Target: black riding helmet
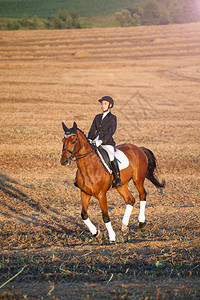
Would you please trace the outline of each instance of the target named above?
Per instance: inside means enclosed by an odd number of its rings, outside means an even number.
[[[109,102],[111,106],[110,107],[111,109],[114,105],[114,100],[109,96],[103,96],[102,98],[98,100],[101,104],[102,101],[106,101]]]

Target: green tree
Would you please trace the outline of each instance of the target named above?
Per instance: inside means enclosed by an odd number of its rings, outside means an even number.
[[[66,21],[69,15],[69,12],[66,10],[59,10],[57,14],[58,18],[61,19],[64,23]]]
[[[80,24],[79,17],[80,19],[78,12],[76,10],[72,9],[69,10],[69,15],[71,16],[72,20],[72,24],[73,28],[80,28]]]
[[[50,23],[50,28],[55,29],[63,29],[64,25],[63,27],[64,22],[56,15],[52,16]]]
[[[133,26],[133,19],[130,11],[128,10],[122,10],[121,12],[117,12],[116,15],[116,19],[120,24],[122,27]]]
[[[153,0],[147,0],[144,5],[144,11],[142,23],[145,25],[156,25],[160,24],[161,14],[160,4],[157,1]]]
[[[63,11],[59,10],[57,14],[57,15],[52,16],[50,23],[50,27],[52,28],[59,29],[65,29],[76,28],[80,28],[79,16],[77,12],[75,10],[71,9],[72,10],[65,10]]]
[[[133,26],[140,26],[141,24],[141,16],[135,13],[134,15],[133,13],[133,18],[132,16],[133,19],[132,24],[133,22]]]
[[[20,23],[16,20],[11,20],[13,21],[8,22],[7,27],[8,30],[19,30],[21,26],[20,27]]]
[[[127,9],[130,11],[132,16],[135,14],[139,15],[140,17],[140,19],[142,19],[144,15],[144,6],[145,2],[140,2],[142,3],[138,3],[133,6],[134,7]]]
[[[39,19],[36,15],[35,17],[34,15],[33,20],[32,28],[35,30],[39,29]]]
[[[167,12],[165,12],[165,6],[161,3],[155,0],[146,0],[146,1],[139,3],[138,3],[131,8],[128,9],[129,13],[122,11],[123,12],[117,14],[117,20],[120,22],[121,26],[128,26],[149,25],[168,24],[169,22],[169,17]]]
[[[74,28],[73,25],[73,21],[71,16],[69,14],[64,24],[64,28],[66,29],[70,29]]]
[[[21,20],[21,23],[22,27],[28,27],[29,25],[29,20],[27,15],[25,13]]]

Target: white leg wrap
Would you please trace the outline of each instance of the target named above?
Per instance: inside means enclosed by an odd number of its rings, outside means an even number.
[[[146,201],[140,201],[140,210],[138,218],[139,222],[144,223],[145,221],[145,211]]]
[[[84,219],[83,221],[85,224],[85,226],[86,224],[92,234],[95,235],[97,233],[97,229],[96,228],[90,220],[88,217],[85,221]]]
[[[128,204],[127,203],[124,215],[122,220],[122,224],[124,224],[128,226],[129,221],[130,217],[133,207],[132,205]]]
[[[108,231],[109,239],[112,243],[113,242],[115,241],[115,236],[116,236],[111,224],[111,222],[107,222],[109,223],[105,223],[105,225]]]

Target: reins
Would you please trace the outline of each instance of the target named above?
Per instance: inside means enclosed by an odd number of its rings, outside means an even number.
[[[79,142],[81,148],[81,145],[78,135],[77,131],[76,133],[77,137],[74,147],[73,151],[70,150],[66,148],[65,149],[63,144],[63,148],[62,152],[67,151],[72,154],[71,155],[71,157],[70,155],[68,159],[73,160],[73,158],[75,158],[74,161],[76,161],[87,156],[93,152],[94,150],[94,148],[92,149],[93,150],[87,153],[77,155],[76,152],[78,144]]]

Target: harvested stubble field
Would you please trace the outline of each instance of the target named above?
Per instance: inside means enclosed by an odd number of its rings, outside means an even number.
[[[149,27],[81,30],[0,32],[0,106],[1,110],[0,133],[0,286],[15,275],[16,277],[0,289],[0,299],[102,299],[200,299],[199,274],[200,233],[199,226],[199,165],[200,117],[199,113],[200,81],[200,23],[192,24]],[[142,234],[138,227],[139,197],[131,182],[130,189],[137,200],[130,221],[130,233],[125,240],[120,232],[121,221],[125,208],[123,200],[116,191],[108,192],[108,202],[111,220],[117,235],[117,245],[109,245],[99,205],[93,197],[89,209],[90,217],[103,233],[104,243],[99,245],[84,226],[80,216],[81,203],[79,190],[73,186],[76,169],[75,162],[69,167],[62,167],[59,160],[61,155],[63,132],[61,125],[63,120],[70,128],[75,120],[80,128],[87,134],[93,118],[100,110],[97,100],[105,94],[111,95],[115,100],[113,112],[118,118],[118,127],[115,137],[117,144],[128,142],[151,149],[157,158],[160,178],[166,178],[166,187],[162,193],[146,180],[145,187],[148,192],[146,214],[149,230]]]

